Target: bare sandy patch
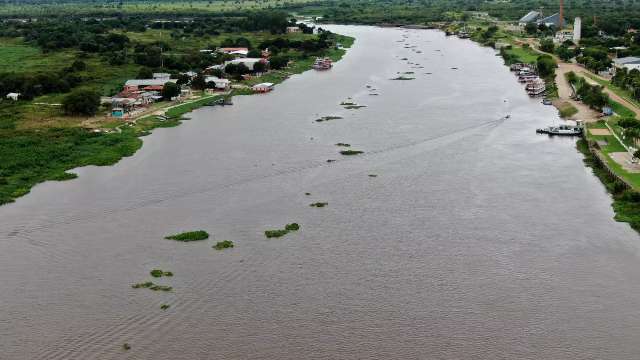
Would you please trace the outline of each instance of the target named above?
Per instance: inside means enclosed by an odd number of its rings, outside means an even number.
[[[611,132],[607,129],[599,128],[595,128],[593,129],[589,129],[590,134],[596,136],[606,136],[611,135]]]

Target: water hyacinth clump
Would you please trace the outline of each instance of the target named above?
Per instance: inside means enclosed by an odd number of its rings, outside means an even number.
[[[300,225],[296,223],[292,223],[285,225],[284,229],[280,229],[270,230],[265,231],[265,236],[268,238],[276,238],[281,237],[287,234],[292,231],[296,231],[300,229]]]
[[[234,243],[233,242],[228,240],[224,240],[217,243],[212,247],[215,248],[217,250],[221,250],[234,247]]]
[[[291,231],[296,231],[300,229],[300,225],[296,223],[290,223],[292,224],[287,224],[285,227],[286,230]]]
[[[160,308],[163,310],[165,310],[169,308],[171,306],[167,304],[162,304]]]
[[[344,150],[339,152],[341,153],[339,154],[347,156],[353,155],[356,155],[364,153],[363,151],[355,150]]]
[[[317,122],[322,122],[334,120],[341,119],[343,118],[340,116],[325,116],[320,118],[319,118],[314,121]]]
[[[154,284],[153,282],[147,281],[149,282],[133,284],[132,287],[133,288],[135,289],[140,288],[150,288],[155,285]]]
[[[186,232],[165,237],[165,239],[167,239],[185,242],[195,241],[208,239],[209,235],[206,231],[202,230]]]
[[[324,207],[328,205],[328,202],[318,202],[310,204],[311,207],[317,207],[319,208]]]
[[[351,145],[347,143],[344,143],[340,142],[335,144],[336,146],[345,147],[350,147]]]
[[[268,238],[276,238],[281,237],[285,235],[290,231],[282,229],[278,229],[276,230],[266,230],[265,232],[265,236]]]
[[[164,276],[170,277],[173,276],[173,273],[169,271],[165,271],[158,269],[153,269],[150,273],[151,276],[156,278]]]

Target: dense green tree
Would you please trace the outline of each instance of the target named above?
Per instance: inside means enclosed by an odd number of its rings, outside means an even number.
[[[536,62],[538,72],[540,76],[544,78],[552,76],[555,72],[557,65],[556,61],[549,55],[543,55],[539,56]]]
[[[162,91],[162,95],[165,101],[166,100],[170,100],[174,97],[180,95],[180,86],[172,82],[166,82],[164,86]]]
[[[65,96],[62,102],[62,108],[66,115],[79,115],[94,116],[98,109],[100,104],[100,97],[98,93],[92,90],[76,90]]]

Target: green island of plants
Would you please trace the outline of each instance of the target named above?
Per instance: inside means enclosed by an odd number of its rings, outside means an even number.
[[[126,343],[125,342],[122,346],[124,350],[130,350],[131,348],[130,344]]]
[[[204,240],[209,238],[209,235],[206,231],[202,230],[197,230],[199,231],[195,231],[185,232],[165,237],[165,239],[167,239],[185,242]]]
[[[214,249],[219,250],[223,250],[228,248],[232,248],[234,247],[234,243],[233,242],[228,240],[224,240],[224,241],[217,242],[216,245],[213,246]]]
[[[343,150],[339,152],[341,153],[339,154],[347,156],[356,155],[364,153],[363,151],[355,150]]]
[[[347,143],[340,143],[342,142],[334,144],[337,146],[344,147],[350,147],[351,145]]]
[[[328,202],[318,202],[310,204],[311,207],[317,207],[319,208],[324,207],[328,205]]]
[[[296,231],[300,229],[300,225],[296,223],[293,223],[285,225],[284,229],[266,230],[264,235],[268,238],[276,238],[281,237],[287,234],[292,231]]]
[[[136,289],[141,288],[147,288],[154,291],[171,291],[173,287],[169,286],[154,284],[153,282],[149,281],[147,282],[134,284],[133,283],[132,288]]]
[[[334,120],[343,119],[343,117],[339,116],[323,116],[323,117],[316,119],[315,122],[322,122]]]
[[[163,310],[165,310],[169,308],[171,306],[167,304],[163,304],[159,307]]]
[[[154,277],[158,278],[164,276],[168,277],[172,277],[173,275],[173,273],[169,271],[165,271],[158,269],[153,269],[150,273],[151,276]]]

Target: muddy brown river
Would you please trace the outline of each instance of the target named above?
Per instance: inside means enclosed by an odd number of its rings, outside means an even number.
[[[431,30],[406,30],[334,25],[331,30],[357,37],[354,47],[328,72],[311,71],[293,77],[266,95],[235,97],[233,106],[198,109],[180,127],[155,130],[139,152],[113,166],[80,168],[78,180],[44,183],[13,204],[0,207],[0,359],[608,359],[637,359],[640,353],[640,238],[627,224],[614,222],[610,196],[583,163],[572,139],[536,135],[534,129],[559,121],[556,110],[530,98],[493,50]],[[150,269],[171,270],[176,276],[152,280],[174,287],[169,293],[130,288],[133,283],[150,280]],[[168,234],[195,229],[207,230],[213,238],[203,242],[183,243],[162,239]],[[297,221],[302,230],[278,239],[265,239],[263,231]],[[339,155],[339,141],[366,153],[354,156]],[[234,240],[235,248],[218,252],[211,247],[218,240]],[[367,106],[359,109],[344,109],[343,101]],[[321,116],[342,116],[334,121],[314,122]],[[309,203],[329,202],[325,208],[309,207]],[[415,80],[389,80],[403,74]]]

